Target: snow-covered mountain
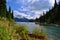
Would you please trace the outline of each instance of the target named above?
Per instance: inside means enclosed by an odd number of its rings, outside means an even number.
[[[17,22],[28,22],[30,21],[26,18],[20,15],[19,15],[13,19]]]

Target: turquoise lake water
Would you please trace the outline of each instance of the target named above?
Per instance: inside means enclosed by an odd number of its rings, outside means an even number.
[[[36,26],[41,32],[41,28],[42,30],[44,28],[46,32],[47,36],[49,39],[50,40],[60,40],[60,27],[56,26],[42,26],[38,24],[36,24],[33,22],[16,22],[22,25],[26,25],[29,31],[32,33],[33,30]]]

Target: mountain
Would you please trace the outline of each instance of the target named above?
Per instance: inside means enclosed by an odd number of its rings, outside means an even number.
[[[46,14],[40,17],[40,22],[51,23],[56,24],[60,24],[60,1],[58,5],[56,1],[56,0],[55,1],[54,7],[47,12],[46,13]]]
[[[16,18],[18,17],[14,18],[15,22],[29,22],[29,20],[28,19],[24,17],[25,18]]]
[[[55,1],[54,7],[51,7],[53,8],[48,10],[50,11],[47,11],[45,15],[44,11],[42,17],[41,15],[39,19],[35,19],[35,21],[37,21],[41,23],[45,23],[49,24],[53,23],[51,24],[59,24],[60,26],[60,0],[58,4],[57,4],[56,0]]]

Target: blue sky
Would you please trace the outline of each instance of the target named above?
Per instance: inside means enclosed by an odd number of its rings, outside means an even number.
[[[32,19],[39,18],[40,15],[42,15],[43,11],[45,12],[49,10],[49,9],[53,7],[51,6],[54,6],[54,2],[56,1],[53,0],[7,0],[7,3],[6,4],[8,9],[10,5],[11,7],[11,8],[14,12],[14,17],[18,17],[16,16],[20,15],[20,17],[25,17],[29,19]],[[57,1],[58,3],[58,0]]]

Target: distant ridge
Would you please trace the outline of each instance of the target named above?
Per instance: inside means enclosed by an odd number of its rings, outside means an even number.
[[[16,18],[18,17],[14,18],[15,22],[29,22],[29,20],[28,19],[24,17],[25,18]]]

